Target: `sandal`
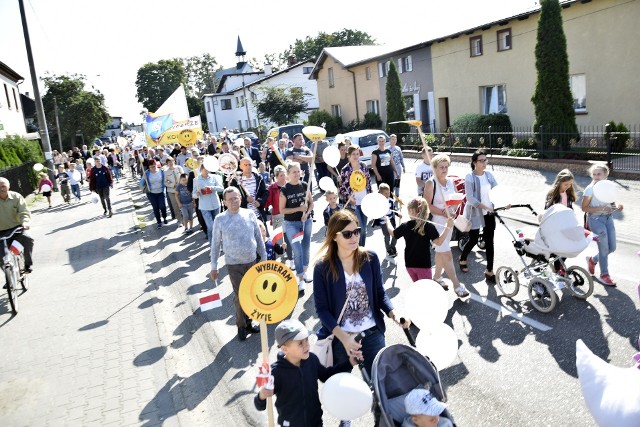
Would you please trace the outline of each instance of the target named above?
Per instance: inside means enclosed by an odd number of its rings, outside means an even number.
[[[459,267],[461,272],[465,273],[469,272],[468,265],[467,261],[466,260],[464,261],[460,259],[459,260]],[[462,263],[465,262],[465,264]]]
[[[469,293],[466,288],[463,284],[459,284],[461,285],[455,289],[455,292],[458,297],[458,298],[462,299],[463,298],[469,297],[470,294]]]
[[[491,275],[485,272],[484,274],[485,278],[486,281],[490,283],[495,284],[496,282],[496,278],[495,274],[491,274]]]
[[[437,283],[446,291],[450,290],[446,282],[441,278],[437,279],[432,279]]]

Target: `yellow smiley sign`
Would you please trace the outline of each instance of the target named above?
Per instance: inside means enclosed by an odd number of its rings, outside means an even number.
[[[349,180],[349,184],[351,188],[354,192],[360,192],[366,189],[366,176],[361,170],[357,170],[352,172]]]
[[[192,145],[195,141],[195,134],[192,130],[188,129],[184,129],[179,133],[178,138],[182,146],[188,146]]]
[[[268,324],[278,323],[290,315],[298,299],[298,287],[296,277],[288,267],[281,263],[274,261],[264,261],[255,265],[244,275],[239,288],[238,295],[240,304],[246,315],[257,321],[263,320]]]

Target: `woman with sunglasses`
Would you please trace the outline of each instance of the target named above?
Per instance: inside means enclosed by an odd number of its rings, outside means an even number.
[[[487,266],[484,275],[487,282],[496,283],[495,275],[493,271],[494,249],[495,217],[493,213],[494,206],[490,199],[490,190],[497,185],[496,179],[490,172],[486,171],[488,160],[484,150],[478,150],[472,155],[471,164],[472,172],[465,177],[465,183],[466,203],[465,210],[470,210],[467,216],[472,225],[469,234],[469,239],[459,259],[459,265],[461,272],[465,273],[469,271],[467,261],[467,257],[478,241],[481,227],[483,230],[483,238],[486,245],[486,252]]]
[[[329,220],[326,237],[320,250],[321,256],[314,270],[314,298],[316,312],[322,324],[317,337],[321,339],[333,334],[337,339],[333,340],[334,365],[349,359],[348,355],[361,349],[366,371],[370,376],[373,361],[378,351],[385,346],[385,325],[383,313],[398,323],[400,319],[384,289],[380,262],[376,254],[358,245],[358,238],[362,231],[357,218],[351,211],[344,209],[334,213]],[[365,333],[361,342],[357,342],[354,338],[358,333]],[[402,326],[408,327],[409,321]]]

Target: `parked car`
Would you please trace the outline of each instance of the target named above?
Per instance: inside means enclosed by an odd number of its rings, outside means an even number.
[[[386,138],[385,148],[390,146],[389,137],[385,131],[372,129],[367,129],[365,130],[360,130],[342,134],[345,138],[348,137],[351,139],[352,143],[359,146],[362,152],[361,160],[369,167],[371,167],[371,154],[377,147],[377,139],[380,134]]]
[[[236,139],[248,137],[251,141],[251,145],[256,148],[260,148],[260,144],[258,136],[253,132],[242,132],[236,135]]]
[[[298,133],[302,133],[307,147],[311,147],[311,141],[303,134],[302,130],[305,126],[302,124],[290,124],[288,125],[271,128],[267,134],[267,135],[276,139],[276,141],[282,138],[282,134],[286,132],[290,140],[292,140],[294,135]]]

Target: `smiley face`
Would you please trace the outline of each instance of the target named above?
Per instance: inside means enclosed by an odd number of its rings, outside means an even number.
[[[186,130],[181,131],[179,135],[179,140],[182,145],[186,146],[191,144],[194,140],[194,133],[193,131],[189,129],[184,129]]]
[[[279,275],[272,273],[266,273],[259,276],[258,280],[254,282],[251,292],[254,304],[260,309],[266,311],[275,309],[281,305],[286,294],[286,288],[282,279]]]
[[[362,171],[358,170],[351,173],[350,177],[349,182],[351,189],[355,192],[359,192],[364,190],[366,185],[366,176]]]

